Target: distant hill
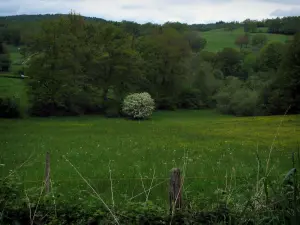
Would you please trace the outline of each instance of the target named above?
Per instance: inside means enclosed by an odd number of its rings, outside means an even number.
[[[36,15],[20,15],[4,16],[0,16],[0,21],[3,20],[9,21],[12,22],[34,22],[43,20],[54,19],[63,16],[68,16],[65,14],[40,14]],[[90,20],[101,21],[105,22],[106,20],[101,18],[91,17],[84,17],[85,19]]]
[[[205,24],[190,24],[192,25],[176,22],[168,22],[163,25],[170,26],[181,32],[188,30],[197,31],[207,40],[207,45],[205,49],[209,51],[217,51],[226,47],[239,48],[234,44],[237,37],[243,35],[245,31],[249,32],[251,38],[255,32],[264,33],[268,36],[268,41],[278,41],[285,42],[291,38],[285,35],[290,35],[296,32],[300,29],[300,17],[289,17],[287,18],[256,21],[247,20],[241,23],[237,22],[230,22],[228,23],[221,21],[215,23]],[[20,15],[0,17],[0,42],[1,40],[1,35],[5,42],[11,45],[21,45],[31,40],[32,34],[38,31],[43,21],[55,19],[64,16],[68,16],[65,14],[46,14],[44,15]],[[101,18],[91,17],[83,17],[88,21],[98,23],[110,23],[130,29],[139,27],[139,35],[147,34],[153,27],[161,26],[161,25],[149,23],[143,24],[138,24],[134,22],[125,21],[119,22],[106,20]]]

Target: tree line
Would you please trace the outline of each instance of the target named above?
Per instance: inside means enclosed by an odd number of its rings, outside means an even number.
[[[40,116],[61,115],[73,115],[93,113],[104,113],[108,116],[118,116],[124,98],[129,94],[137,92],[147,92],[154,98],[157,109],[174,110],[178,108],[191,109],[214,108],[223,113],[242,116],[283,114],[288,108],[290,113],[300,113],[300,61],[300,37],[298,33],[290,43],[270,42],[260,34],[249,37],[249,44],[254,48],[240,48],[240,50],[225,48],[218,52],[210,52],[203,50],[207,42],[200,33],[179,23],[167,23],[163,25],[145,24],[143,28],[139,24],[127,21],[112,23],[104,23],[103,21],[87,20],[81,16],[72,13],[66,16],[44,21],[39,30],[26,44],[22,51],[25,56],[30,56],[25,67],[25,74],[30,77],[27,81],[30,100],[31,114]]]
[[[217,29],[224,29],[228,31],[232,31],[239,28],[244,28],[245,33],[259,33],[261,28],[268,28],[267,32],[270,33],[293,35],[300,31],[300,16],[294,16],[292,17],[287,17],[271,19],[257,20],[253,20],[247,19],[241,22],[235,21],[228,22],[220,21],[214,23],[202,24],[188,24],[176,22],[169,22],[164,25],[170,26],[180,32],[183,30],[206,31]],[[31,38],[32,34],[40,30],[43,22],[49,20],[67,16],[60,14],[47,14],[45,15],[24,15],[14,16],[0,17],[0,40],[8,44],[19,45],[26,44]],[[109,23],[118,26],[122,26],[125,21],[120,22],[104,20],[104,19],[92,17],[83,17],[85,21],[101,23]],[[144,24],[139,24],[139,29],[142,33],[146,33],[154,27],[160,25],[151,23]]]

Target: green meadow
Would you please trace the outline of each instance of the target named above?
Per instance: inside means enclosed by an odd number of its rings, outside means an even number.
[[[248,190],[249,182],[255,182],[257,174],[257,152],[261,163],[261,167],[264,172],[269,158],[269,170],[271,176],[281,179],[292,166],[291,156],[293,152],[298,152],[298,144],[300,133],[300,115],[261,117],[241,117],[225,116],[209,110],[195,111],[156,112],[151,120],[145,121],[133,121],[122,119],[110,119],[100,116],[92,116],[57,118],[29,118],[17,120],[0,119],[0,137],[1,161],[0,174],[3,178],[13,172],[19,176],[24,183],[25,188],[41,186],[44,177],[45,157],[46,152],[50,152],[51,162],[51,177],[53,188],[62,193],[68,193],[69,191],[90,190],[74,168],[74,166],[108,202],[111,198],[111,187],[113,187],[115,200],[119,202],[125,199],[138,200],[146,199],[143,190],[152,187],[149,198],[154,201],[166,203],[167,199],[167,193],[169,173],[172,168],[177,167],[181,168],[185,175],[184,191],[187,197],[203,195],[207,198],[214,198],[214,194],[217,189],[224,189],[229,182],[239,189],[241,193]]]
[[[202,36],[207,40],[207,44],[205,48],[205,50],[210,51],[219,51],[226,47],[235,48],[239,49],[239,47],[235,45],[235,42],[236,38],[244,34],[244,29],[240,28],[232,31],[227,31],[223,29],[217,29],[205,32],[201,32],[201,36]],[[263,34],[267,35],[269,41],[277,41],[284,42],[290,38],[289,36],[283,35],[265,33]],[[252,33],[251,32],[250,36],[256,35]]]

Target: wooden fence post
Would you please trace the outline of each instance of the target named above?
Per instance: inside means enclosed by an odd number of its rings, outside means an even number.
[[[48,151],[46,154],[45,169],[45,192],[47,195],[50,191],[50,155]]]
[[[180,209],[182,206],[182,191],[181,176],[180,169],[176,168],[174,168],[171,170],[171,174],[169,188],[169,196],[170,206],[170,210],[171,214],[175,209]]]

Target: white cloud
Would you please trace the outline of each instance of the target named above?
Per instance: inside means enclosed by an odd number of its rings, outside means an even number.
[[[260,19],[267,18],[271,16],[276,16],[274,12],[279,9],[283,11],[290,10],[297,2],[300,7],[300,1],[289,0],[285,1],[273,0],[142,0],[54,0],[0,0],[0,8],[4,6],[0,13],[5,14],[28,14],[61,13],[67,13],[72,10],[85,16],[93,16],[111,20],[132,20],[143,23],[150,22],[163,23],[167,21],[177,21],[189,23],[202,23],[208,21],[216,21],[220,20],[229,21],[236,20],[241,21],[248,18],[255,19]],[[16,13],[8,6],[13,4],[15,7],[17,3],[19,8],[15,9]]]

